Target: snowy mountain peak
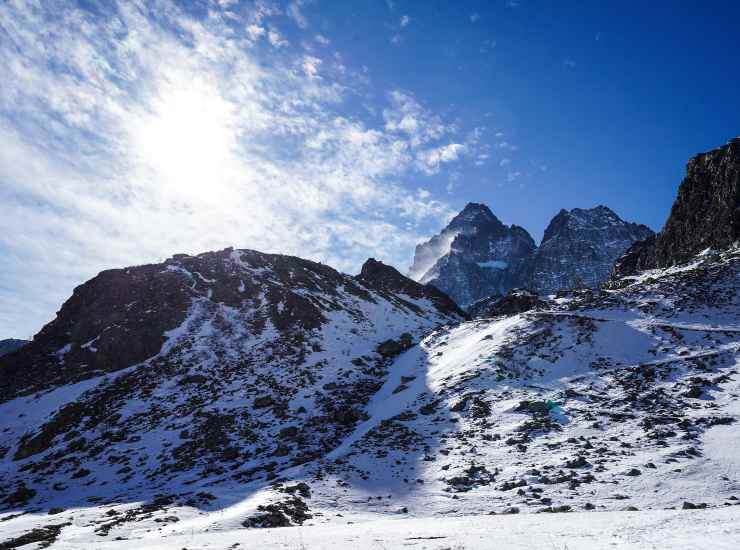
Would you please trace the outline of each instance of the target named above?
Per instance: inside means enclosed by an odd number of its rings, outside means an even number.
[[[520,285],[546,293],[566,288],[597,285],[607,280],[616,259],[635,241],[649,237],[653,233],[647,226],[625,222],[608,207],[601,205],[588,209],[561,210],[551,221],[545,232],[542,244],[538,248],[526,229],[516,225],[506,226],[484,205],[470,202],[440,234],[417,246],[410,275],[414,279],[437,286],[464,307],[489,296],[499,296]]]
[[[502,222],[495,216],[488,206],[478,203],[471,203],[466,205],[461,212],[454,217],[447,227],[448,229],[461,228],[468,226],[487,225],[503,226]]]
[[[460,305],[465,306],[489,295],[503,293],[520,282],[525,262],[535,248],[534,240],[525,229],[514,225],[507,227],[496,217],[486,205],[470,202],[439,234],[428,241],[417,246],[410,274],[416,280],[433,285],[446,293]]]
[[[542,244],[564,231],[591,230],[606,230],[616,227],[625,227],[633,230],[640,234],[646,233],[647,227],[643,225],[627,223],[608,207],[601,205],[588,209],[575,208],[571,210],[562,209],[551,221],[545,231]]]
[[[595,287],[608,279],[616,259],[635,242],[649,237],[654,233],[646,226],[624,221],[608,207],[602,205],[589,209],[561,210],[551,221],[544,234],[543,240],[534,255],[531,263],[528,283],[529,287],[545,294],[568,288]]]

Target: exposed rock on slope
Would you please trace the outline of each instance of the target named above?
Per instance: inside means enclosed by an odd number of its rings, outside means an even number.
[[[515,225],[505,226],[484,204],[469,203],[440,233],[429,241],[416,247],[414,262],[410,270],[411,277],[424,283],[432,284],[446,293],[463,307],[492,294],[503,294],[524,280],[526,263],[535,248],[535,243],[526,230]]]
[[[235,309],[244,317],[241,331],[258,336],[270,328],[276,331],[294,333],[319,329],[328,323],[328,314],[344,310],[356,313],[348,299],[374,303],[380,292],[384,303],[390,301],[401,310],[412,312],[414,316],[465,316],[447,296],[437,290],[407,279],[399,274],[385,287],[372,276],[365,273],[373,265],[396,271],[378,262],[369,261],[359,278],[353,278],[339,273],[328,266],[293,257],[227,249],[195,256],[177,255],[163,263],[105,271],[77,288],[58,313],[56,318],[42,329],[19,353],[3,358],[0,364],[4,376],[0,380],[0,401],[19,395],[120,370],[168,351],[179,330],[202,301],[227,310]]]
[[[0,490],[6,509],[75,508],[58,514],[60,525],[74,513],[75,527],[70,537],[130,536],[145,530],[175,534],[254,526],[356,521],[373,514],[456,515],[519,511],[618,510],[731,504],[740,490],[736,456],[726,451],[737,438],[740,334],[740,252],[733,250],[699,257],[688,264],[644,274],[611,291],[589,290],[569,293],[523,313],[438,327],[412,346],[433,322],[386,300],[364,283],[356,283],[375,303],[339,288],[354,279],[346,277],[333,295],[300,288],[310,301],[332,306],[321,311],[327,320],[317,331],[297,329],[289,341],[267,321],[259,336],[244,331],[245,313],[209,300],[206,288],[162,354],[140,366],[0,404],[4,446]],[[406,350],[392,362],[375,351],[392,337]],[[263,266],[265,277],[276,277],[273,264]],[[426,301],[403,295],[402,300],[419,305]],[[0,529],[12,528],[16,520],[10,519]],[[406,337],[397,333],[415,326]]]
[[[714,150],[698,155],[690,160],[687,165],[686,175],[679,188],[677,196],[666,224],[657,237],[634,244],[615,265],[615,276],[619,277],[636,273],[641,270],[668,266],[683,262],[706,248],[723,249],[740,240],[740,138],[735,138],[727,144]]]
[[[529,271],[529,287],[543,294],[550,294],[562,289],[579,288],[593,288],[606,281],[612,271],[615,261],[636,241],[645,239],[653,235],[653,231],[646,226],[623,221],[611,210],[603,205],[588,209],[561,210],[552,220],[545,231],[542,242],[534,254]]]
[[[491,297],[480,300],[469,307],[468,312],[473,319],[489,318],[503,316],[509,316],[547,306],[547,302],[539,298],[537,294],[526,289],[514,289],[505,296],[501,297]]]
[[[433,286],[420,284],[404,276],[393,267],[371,258],[366,261],[357,277],[359,281],[378,292],[382,293],[391,299],[399,295],[403,295],[418,299],[427,298],[433,303],[437,311],[455,316],[466,317],[466,315],[455,303],[451,298]]]

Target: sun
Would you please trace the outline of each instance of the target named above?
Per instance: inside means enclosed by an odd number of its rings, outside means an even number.
[[[233,105],[222,97],[216,87],[200,79],[189,82],[169,83],[162,88],[146,114],[135,126],[133,134],[133,145],[136,155],[166,188],[184,198],[190,196],[203,196],[211,193],[225,172],[236,141]]]

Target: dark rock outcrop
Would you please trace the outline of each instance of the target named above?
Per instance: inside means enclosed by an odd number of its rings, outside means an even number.
[[[421,284],[403,275],[393,267],[385,264],[370,257],[363,265],[360,273],[356,278],[364,285],[388,296],[403,294],[415,299],[428,299],[434,304],[435,308],[442,312],[463,317],[468,317],[449,296],[434,286]]]
[[[514,289],[503,297],[493,297],[481,300],[472,305],[467,311],[473,319],[490,318],[501,316],[509,316],[546,306],[546,301],[540,299],[536,293],[526,289]]]
[[[697,155],[688,162],[685,177],[680,186],[668,219],[662,230],[655,238],[635,243],[617,262],[613,273],[615,278],[634,274],[642,270],[669,266],[681,263],[707,248],[722,250],[740,240],[740,138],[735,138],[725,145],[709,152]]]
[[[358,278],[347,276],[325,265],[295,257],[229,249],[195,255],[177,254],[163,263],[108,270],[76,288],[57,314],[29,343],[13,353],[0,357],[0,402],[21,394],[25,394],[62,384],[80,381],[141,363],[159,354],[172,331],[183,326],[195,302],[206,299],[213,304],[235,309],[254,308],[248,331],[259,335],[269,321],[277,331],[307,331],[319,329],[326,321],[326,313],[340,306],[330,303],[341,291],[366,302],[376,302],[378,294],[400,308],[421,316],[429,305],[441,314],[461,318],[467,317],[451,299],[434,287],[422,285],[405,277],[389,266],[369,259]],[[310,297],[311,293],[323,295],[324,303]],[[418,303],[427,298],[429,303]]]

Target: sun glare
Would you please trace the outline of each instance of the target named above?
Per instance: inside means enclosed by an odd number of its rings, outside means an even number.
[[[222,98],[215,88],[201,81],[196,81],[187,85],[169,86],[162,91],[152,107],[151,114],[145,117],[136,127],[133,138],[138,155],[170,191],[174,191],[180,196],[203,196],[211,194],[223,175],[235,141],[235,133],[233,125],[233,109],[230,103]]]

